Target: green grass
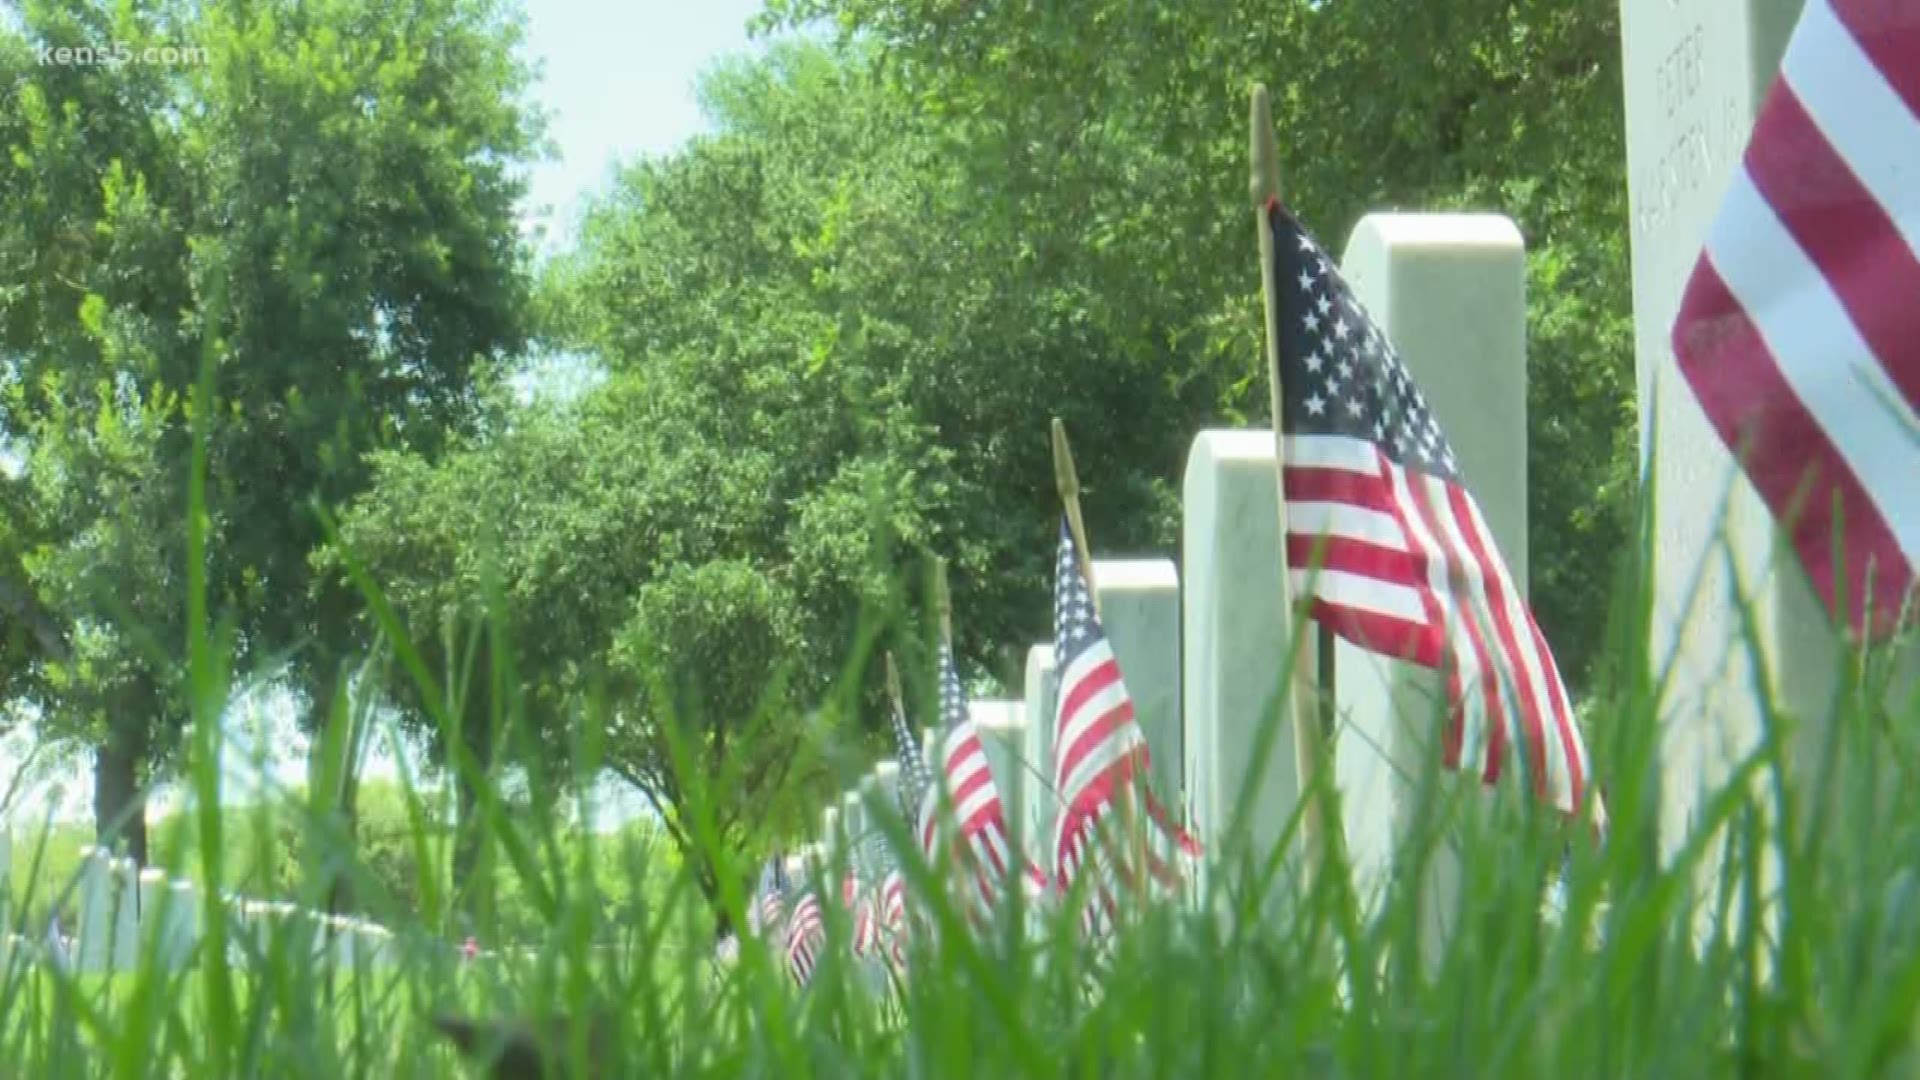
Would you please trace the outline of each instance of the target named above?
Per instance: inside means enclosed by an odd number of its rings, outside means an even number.
[[[739,965],[723,974],[708,962],[710,916],[687,874],[655,847],[563,832],[546,814],[498,814],[485,821],[491,843],[526,855],[500,861],[498,883],[552,898],[544,917],[523,914],[511,937],[532,959],[467,967],[450,950],[458,931],[367,875],[368,906],[399,933],[400,963],[340,972],[285,939],[235,965],[210,944],[191,973],[149,968],[110,979],[15,969],[0,985],[0,1059],[18,1076],[468,1076],[432,1021],[443,1010],[490,1017],[605,1016],[607,1033],[591,1054],[607,1075],[989,1075],[993,1076],[1408,1075],[1802,1076],[1903,1075],[1920,1066],[1912,1041],[1920,998],[1920,789],[1909,781],[1913,703],[1886,711],[1882,693],[1846,695],[1820,768],[1782,758],[1791,717],[1775,716],[1738,782],[1709,798],[1691,840],[1670,863],[1657,855],[1658,759],[1651,754],[1651,680],[1617,689],[1595,731],[1596,766],[1608,785],[1614,827],[1605,848],[1577,842],[1565,922],[1542,918],[1541,896],[1560,858],[1562,834],[1513,801],[1437,775],[1420,786],[1419,830],[1395,863],[1403,872],[1382,902],[1364,908],[1342,889],[1338,863],[1303,892],[1290,865],[1241,850],[1212,851],[1215,891],[1208,910],[1154,909],[1102,959],[1088,956],[1060,917],[1037,944],[1004,927],[984,941],[960,933],[952,910],[936,904],[945,949],[914,952],[904,995],[877,998],[832,948],[812,988],[797,992],[774,956],[750,941]],[[180,873],[201,878],[208,864],[242,865],[248,843],[293,829],[324,850],[324,833],[289,802],[263,812],[289,821],[224,820],[216,837],[155,829]],[[1463,893],[1451,931],[1435,938],[1422,913],[1421,868],[1436,859],[1456,859]],[[345,871],[366,870],[365,851],[322,851]],[[44,861],[41,881],[60,887],[64,855]],[[655,883],[615,897],[624,879]]]
[[[470,1076],[434,1023],[446,1011],[493,1018],[596,1017],[563,1049],[604,1076],[1626,1076],[1635,1077],[1912,1075],[1920,980],[1920,802],[1909,733],[1920,730],[1920,700],[1873,686],[1841,694],[1818,762],[1785,760],[1794,718],[1766,703],[1763,741],[1726,787],[1710,793],[1677,855],[1661,857],[1655,667],[1644,655],[1645,591],[1626,581],[1590,740],[1613,820],[1607,844],[1574,843],[1566,918],[1543,917],[1542,892],[1560,864],[1565,832],[1513,800],[1434,773],[1416,778],[1418,804],[1392,886],[1378,904],[1356,902],[1339,855],[1305,887],[1292,862],[1230,844],[1210,852],[1212,892],[1203,907],[1150,909],[1099,957],[1079,947],[1070,919],[1054,914],[1033,941],[1006,922],[983,938],[963,934],[950,905],[930,897],[942,947],[916,937],[902,993],[875,997],[844,954],[849,925],[832,913],[827,957],[809,990],[795,990],[777,956],[749,938],[738,965],[722,972],[709,963],[711,915],[688,873],[657,845],[565,832],[552,815],[483,798],[480,827],[489,855],[479,889],[520,896],[511,919],[485,904],[480,936],[530,951],[530,960],[469,966],[458,960],[459,906],[477,882],[448,882],[433,827],[403,789],[405,830],[393,842],[416,852],[411,884],[374,871],[371,853],[333,831],[325,800],[272,807],[264,825],[218,810],[218,722],[232,689],[228,630],[212,622],[197,579],[185,673],[195,716],[187,774],[198,808],[155,847],[178,874],[202,881],[245,878],[248,851],[289,830],[301,838],[292,898],[312,904],[330,875],[348,874],[369,913],[396,932],[397,964],[342,972],[283,935],[263,951],[228,947],[239,932],[215,903],[202,907],[203,948],[190,972],[152,965],[109,979],[13,966],[0,979],[0,1074],[43,1077]],[[361,583],[401,662],[444,722],[458,711],[415,657],[370,580]],[[1425,874],[1449,861],[1457,870],[1461,899],[1444,934],[1427,919]],[[68,839],[27,883],[40,891],[67,888]],[[726,865],[724,900],[739,924],[748,869]],[[695,836],[712,835],[698,786],[689,796]],[[928,872],[909,867],[924,898]]]

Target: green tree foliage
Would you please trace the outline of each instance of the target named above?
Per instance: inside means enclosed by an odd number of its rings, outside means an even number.
[[[27,462],[17,490],[35,530],[31,542],[0,541],[9,609],[34,608],[71,646],[54,656],[42,640],[29,660],[8,664],[41,677],[50,733],[101,747],[97,799],[100,824],[132,814],[131,847],[144,856],[136,793],[151,771],[167,768],[185,714],[166,660],[184,637],[186,393],[208,351],[221,355],[210,444],[211,582],[259,665],[286,662],[322,717],[343,663],[358,642],[355,597],[311,566],[321,532],[311,507],[339,503],[366,483],[365,451],[388,445],[429,450],[473,413],[475,379],[522,343],[525,279],[513,209],[521,184],[509,173],[534,138],[513,24],[493,0],[325,0],[315,3],[31,3],[0,33],[0,74],[11,88],[0,111],[0,137],[9,153],[0,182],[0,434]],[[192,47],[186,63],[41,64],[34,47],[108,44]]]
[[[1632,477],[1632,379],[1618,6],[1539,0],[1282,0],[1052,5],[958,5],[942,0],[769,0],[766,23],[791,26],[822,21],[880,51],[890,78],[971,150],[951,155],[982,202],[1002,208],[1012,233],[1048,258],[1070,260],[1099,285],[1082,316],[1111,334],[1186,297],[1160,363],[1181,374],[1225,368],[1220,416],[1264,423],[1257,274],[1245,184],[1245,118],[1250,84],[1272,87],[1287,198],[1309,227],[1335,245],[1363,212],[1386,209],[1486,208],[1512,215],[1529,241],[1531,593],[1568,676],[1583,684],[1598,647],[1612,565],[1623,546]],[[1174,343],[1197,336],[1199,361]]]

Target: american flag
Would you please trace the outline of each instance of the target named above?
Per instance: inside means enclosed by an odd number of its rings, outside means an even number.
[[[781,925],[788,883],[786,871],[782,856],[777,852],[771,856],[762,870],[753,903],[748,912],[749,928],[756,933]]]
[[[1276,200],[1266,207],[1273,240],[1275,312],[1282,392],[1283,470],[1290,578],[1316,618],[1362,648],[1446,671],[1450,715],[1441,739],[1443,764],[1451,770],[1474,769],[1488,785],[1499,780],[1516,745],[1536,794],[1569,813],[1578,808],[1588,784],[1587,755],[1551,652],[1503,561],[1436,417],[1387,338],[1362,309],[1328,256]]]
[[[825,937],[823,913],[817,891],[810,886],[801,895],[793,910],[787,933],[786,954],[790,973],[797,984],[804,986],[810,982],[820,956]]]
[[[942,783],[958,829],[955,846],[958,868],[967,879],[966,905],[980,924],[989,919],[1017,857],[1029,896],[1044,890],[1045,875],[1024,856],[1016,852],[1010,836],[1002,801],[976,725],[972,722],[950,646],[943,644],[938,653],[938,676],[941,718],[940,755],[936,786]],[[941,789],[937,786],[926,795],[920,824],[922,849],[933,863],[938,850],[942,822],[938,812]]]
[[[884,834],[871,826],[857,844],[855,864],[863,888],[856,905],[854,925],[853,950],[856,957],[863,957],[879,947],[886,928],[884,924],[885,888],[894,868]]]
[[[1184,887],[1200,846],[1162,809],[1149,786],[1150,755],[1117,661],[1097,615],[1066,521],[1061,524],[1054,607],[1055,653],[1060,682],[1055,723],[1054,783],[1060,804],[1055,831],[1055,886],[1063,893],[1077,886],[1088,869],[1082,925],[1091,936],[1104,937],[1120,919],[1122,895],[1137,895],[1144,885],[1150,894],[1164,895]]]
[[[1807,0],[1681,302],[1671,340],[1680,369],[1714,428],[1788,532],[1816,591],[1835,619],[1867,637],[1888,636],[1911,607],[1920,555],[1920,6],[1886,0]]]
[[[885,939],[888,954],[896,970],[904,970],[907,925],[906,881],[897,861],[888,866],[879,888],[878,929]]]
[[[923,755],[919,740],[914,737],[899,703],[895,702],[891,711],[890,720],[896,742],[899,784],[898,791],[901,810],[912,827],[915,836],[919,836],[921,816],[927,796],[933,789],[933,776]]]

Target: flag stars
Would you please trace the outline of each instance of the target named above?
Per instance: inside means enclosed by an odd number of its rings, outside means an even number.
[[[1305,360],[1305,364],[1310,373],[1318,374],[1326,363],[1326,359],[1321,352],[1316,351],[1308,354]]]
[[[1358,419],[1364,414],[1364,406],[1361,400],[1357,397],[1350,397],[1346,402],[1346,408],[1350,417]]]
[[[1307,271],[1303,270],[1298,279],[1299,286],[1302,291],[1311,295],[1313,290],[1314,280],[1313,276]]]
[[[1303,316],[1303,323],[1306,329],[1310,333],[1318,333],[1320,325],[1320,316],[1316,313],[1310,311]]]
[[[1305,406],[1309,415],[1318,416],[1325,414],[1327,402],[1317,391],[1305,401]]]

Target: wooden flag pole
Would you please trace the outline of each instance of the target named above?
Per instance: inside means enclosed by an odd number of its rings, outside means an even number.
[[[1079,501],[1080,487],[1063,423],[1057,416],[1051,420],[1052,451],[1057,489],[1067,518],[1081,574],[1087,585],[1096,618],[1100,616],[1099,606],[1091,564],[1090,550]]]
[[[1318,878],[1326,857],[1327,829],[1324,799],[1314,795],[1320,783],[1332,781],[1326,770],[1326,719],[1321,710],[1322,700],[1332,701],[1334,682],[1332,643],[1324,632],[1318,643],[1320,687],[1317,694],[1307,650],[1298,636],[1307,624],[1304,611],[1296,608],[1285,556],[1287,513],[1284,495],[1283,390],[1278,335],[1273,239],[1268,220],[1268,204],[1280,197],[1280,170],[1266,86],[1256,84],[1251,95],[1250,191],[1257,227],[1273,425],[1276,444],[1276,481],[1280,486],[1278,534],[1281,538],[1280,605],[1295,633],[1297,646],[1288,680],[1297,775],[1302,796],[1307,799],[1301,824],[1306,847],[1305,880],[1309,887]]]
[[[946,563],[945,559],[937,558],[934,564],[934,596],[936,608],[938,614],[941,642],[950,652],[953,648],[952,617],[952,607],[949,589]]]
[[[894,708],[901,716],[905,717],[904,700],[897,668],[892,652],[890,650],[884,653],[886,682],[888,692]]]

